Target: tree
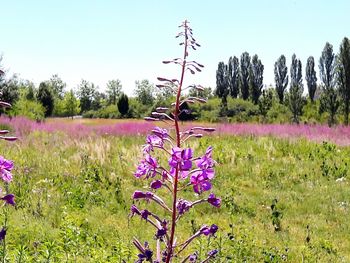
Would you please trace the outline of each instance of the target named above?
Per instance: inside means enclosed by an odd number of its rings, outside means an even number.
[[[4,80],[0,86],[0,96],[1,100],[5,101],[11,104],[14,104],[19,98],[19,90],[20,82],[17,76],[18,75],[13,75],[10,79],[6,80],[4,78]],[[1,83],[1,79],[0,81]]]
[[[155,89],[153,85],[147,79],[143,79],[145,80],[135,82],[136,89],[135,90],[135,94],[137,98],[138,101],[144,105],[152,105],[154,101],[154,95]]]
[[[239,94],[239,61],[237,57],[235,55],[232,59],[232,57],[229,58],[227,74],[229,91],[232,98],[237,98]]]
[[[213,97],[212,91],[211,87],[204,87],[203,90],[199,90],[195,88],[191,88],[189,91],[189,96],[191,97],[195,97],[209,99]]]
[[[79,106],[79,102],[77,98],[76,98],[72,89],[70,91],[65,93],[63,101],[64,101],[65,116],[72,117],[78,114],[80,110]]]
[[[39,86],[38,92],[37,95],[37,100],[42,104],[45,109],[45,117],[47,117],[51,116],[53,111],[54,105],[54,98],[51,90],[47,82],[41,82]]]
[[[122,93],[119,97],[119,98],[117,102],[117,107],[122,116],[124,116],[128,113],[129,109],[129,103],[128,96],[126,94]]]
[[[262,91],[262,95],[259,99],[259,104],[258,102],[260,114],[263,116],[263,120],[264,122],[266,121],[266,117],[268,112],[271,108],[273,103],[273,91],[271,88],[267,90],[265,89]]]
[[[215,93],[218,97],[222,99],[222,104],[225,108],[227,104],[227,97],[229,92],[227,80],[227,66],[223,63],[225,62],[219,62],[218,64],[218,68],[216,72],[216,88]]]
[[[78,91],[77,94],[80,101],[81,112],[85,112],[92,109],[92,103],[94,96],[95,91],[96,93],[96,89],[93,83],[91,83],[85,80],[82,80],[78,87]]]
[[[289,107],[293,115],[293,122],[298,123],[299,123],[299,116],[302,115],[302,109],[305,104],[305,101],[302,95],[303,95],[302,73],[302,65],[300,60],[296,58],[296,54],[293,54],[292,58],[292,62],[290,71],[291,81],[290,86],[289,103]]]
[[[66,83],[56,74],[55,74],[49,79],[51,80],[47,81],[49,86],[50,87],[55,98],[63,99],[64,95],[64,90],[66,86]]]
[[[281,55],[275,63],[274,67],[274,71],[276,87],[276,91],[279,98],[279,103],[282,104],[283,104],[284,98],[284,94],[288,84],[288,69],[286,65],[286,59],[284,55]]]
[[[336,121],[335,116],[338,110],[340,104],[335,86],[335,77],[334,79],[335,73],[335,66],[336,58],[333,52],[333,46],[327,42],[322,52],[319,62],[320,76],[323,86],[323,92],[321,97],[320,106],[320,113],[325,111],[329,113],[329,117],[328,122],[329,126],[334,125]]]
[[[95,87],[95,92],[94,92],[91,104],[91,109],[95,111],[101,109],[103,105],[107,104],[105,103],[106,99],[106,95],[104,93],[97,91],[98,87],[96,89]],[[94,87],[94,84],[91,85]]]
[[[121,92],[122,86],[121,81],[118,79],[114,80],[110,80],[107,82],[107,86],[106,91],[108,100],[108,104],[112,104],[115,105],[119,96]]]
[[[249,97],[249,79],[251,63],[250,60],[251,59],[248,52],[244,52],[241,56],[240,63],[240,85],[241,95],[244,100],[247,100]]]
[[[338,60],[337,81],[338,79],[339,92],[343,106],[344,121],[345,125],[348,125],[349,121],[350,99],[350,43],[349,39],[345,37],[342,42],[340,48]]]
[[[317,80],[316,73],[314,67],[315,65],[313,56],[310,56],[307,60],[306,68],[306,72],[305,77],[307,83],[308,89],[309,99],[310,97],[311,102],[314,102],[314,98],[317,87]]]
[[[249,80],[250,78],[250,93],[252,100],[254,104],[258,104],[259,98],[261,94],[263,86],[263,76],[264,66],[261,61],[256,54],[252,58],[251,66],[250,71],[250,75]]]

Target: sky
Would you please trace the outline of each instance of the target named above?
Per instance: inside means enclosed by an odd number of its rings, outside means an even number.
[[[16,72],[21,78],[33,81],[37,85],[57,73],[67,84],[67,89],[76,89],[82,79],[93,82],[103,91],[108,80],[120,79],[125,93],[132,96],[136,80],[147,79],[157,85],[157,77],[179,78],[180,70],[174,65],[164,65],[161,61],[182,56],[182,48],[175,36],[179,31],[178,25],[186,19],[190,22],[195,38],[202,45],[198,50],[190,53],[190,58],[206,66],[201,73],[186,78],[186,84],[194,83],[215,88],[217,64],[221,61],[227,62],[230,56],[240,57],[246,50],[251,56],[257,54],[264,65],[264,84],[269,85],[274,83],[273,64],[282,53],[286,56],[289,69],[293,52],[301,60],[304,68],[308,56],[314,56],[317,64],[326,41],[334,45],[334,52],[338,52],[340,43],[345,36],[350,37],[350,1],[346,0],[246,0],[242,1],[176,0],[132,0],[128,1],[108,0],[24,0],[8,1],[0,0],[0,52],[3,56],[2,67],[6,69],[8,77]]]

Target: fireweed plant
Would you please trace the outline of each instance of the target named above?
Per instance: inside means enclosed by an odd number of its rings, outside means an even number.
[[[176,101],[169,107],[158,107],[151,117],[145,117],[146,121],[163,121],[169,125],[170,129],[155,127],[147,137],[143,150],[144,159],[141,160],[134,175],[136,178],[150,180],[149,191],[135,191],[132,196],[134,203],[131,208],[130,216],[139,216],[155,228],[156,249],[152,250],[147,241],[143,244],[135,237],[133,243],[139,251],[137,262],[172,262],[176,259],[180,262],[197,262],[198,252],[187,252],[184,256],[180,256],[194,239],[202,236],[213,237],[219,228],[214,224],[209,226],[204,225],[195,233],[182,242],[176,238],[176,228],[180,221],[181,217],[193,207],[202,203],[208,203],[215,207],[220,207],[221,199],[216,197],[214,193],[210,192],[212,186],[211,182],[214,177],[214,167],[216,163],[212,158],[212,147],[208,147],[204,155],[196,157],[192,148],[184,148],[183,144],[190,138],[199,138],[203,136],[202,132],[213,132],[215,128],[197,127],[188,128],[180,131],[179,116],[182,112],[181,105],[185,103],[206,102],[205,98],[191,97],[183,98],[182,93],[185,89],[192,88],[203,90],[201,86],[197,85],[183,86],[186,71],[194,74],[201,71],[204,66],[194,61],[188,61],[189,50],[195,50],[200,46],[193,37],[193,33],[187,20],[180,25],[182,31],[175,37],[183,40],[180,44],[183,48],[183,57],[174,59],[170,61],[163,61],[164,64],[175,64],[180,66],[181,70],[180,79],[157,78],[161,83],[156,87],[170,89],[176,94]],[[165,211],[166,218],[162,218],[152,211],[145,209],[139,209],[134,202],[142,200],[152,201]],[[199,199],[192,201],[181,198],[180,193],[187,188],[191,188]],[[163,187],[170,197],[171,203],[167,204],[155,191]],[[162,165],[159,159],[153,155],[157,149],[167,156],[168,161],[166,166]],[[219,252],[215,249],[210,251],[202,262],[207,262]]]
[[[2,206],[3,210],[3,225],[0,230],[0,244],[2,245],[1,262],[5,262],[6,256],[6,236],[8,225],[8,206],[15,206],[15,202],[14,200],[15,196],[9,192],[9,183],[12,181],[13,177],[11,172],[14,166],[13,161],[5,159],[4,157],[0,155],[0,177],[3,184],[3,188],[0,188],[0,198],[3,202]],[[8,130],[0,130],[0,139],[8,141],[13,141],[17,139],[16,137],[6,136],[9,132]],[[11,107],[10,103],[0,101],[0,107],[6,108]],[[4,74],[4,72],[0,70],[0,75]]]

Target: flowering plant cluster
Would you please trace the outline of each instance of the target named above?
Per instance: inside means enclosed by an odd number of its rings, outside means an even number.
[[[188,59],[190,49],[196,50],[199,45],[193,37],[192,31],[187,20],[179,26],[182,30],[176,37],[183,39],[180,45],[184,47],[183,57],[174,59],[170,61],[162,61],[166,64],[172,63],[180,66],[181,70],[180,79],[157,78],[161,83],[157,87],[171,89],[176,95],[176,99],[171,108],[158,107],[151,117],[146,117],[146,121],[162,121],[170,125],[169,129],[159,127],[155,127],[147,137],[143,150],[143,158],[140,162],[134,174],[135,178],[150,180],[149,191],[135,191],[131,197],[135,201],[131,208],[130,216],[138,216],[152,225],[155,229],[155,237],[157,244],[155,253],[150,247],[148,243],[143,244],[135,237],[133,243],[139,251],[137,262],[172,262],[175,258],[184,262],[196,262],[198,257],[196,252],[180,258],[180,255],[191,242],[200,236],[214,236],[218,229],[217,225],[213,224],[209,226],[204,225],[195,233],[184,241],[180,242],[176,237],[176,227],[181,217],[193,207],[202,203],[208,203],[215,207],[220,207],[221,199],[211,192],[212,186],[211,182],[215,174],[214,168],[216,163],[212,157],[212,147],[208,147],[205,153],[197,157],[193,149],[182,146],[189,138],[201,138],[204,132],[213,132],[215,128],[199,127],[194,127],[184,130],[180,130],[179,123],[179,116],[183,111],[180,106],[185,103],[205,102],[205,98],[193,97],[182,98],[182,91],[188,88],[203,90],[201,86],[193,85],[183,87],[185,73],[188,71],[193,74],[200,72],[203,65]],[[155,213],[146,209],[141,209],[134,203],[142,200],[151,201],[163,208],[169,216],[164,219]],[[194,201],[186,200],[180,197],[181,191],[190,187],[199,199]],[[170,196],[171,204],[169,205],[156,193],[162,187]],[[155,157],[154,152],[160,150],[168,156],[166,165],[162,165],[161,161]],[[207,262],[217,254],[218,250],[213,250],[208,253],[207,257],[203,262]]]
[[[0,198],[3,202],[3,206],[15,206],[15,200],[14,202],[15,196],[11,193],[9,193],[9,184],[13,178],[12,171],[14,166],[13,161],[5,159],[3,156],[0,156],[0,177],[3,184],[4,189],[0,188]],[[5,209],[4,218],[4,224],[1,228],[0,233],[0,241],[3,242],[4,251],[6,247],[5,244],[5,240],[7,229],[7,209]],[[16,137],[6,136],[9,132],[8,130],[0,130],[0,139],[8,141],[13,141],[17,139]],[[0,107],[6,108],[12,106],[6,102],[0,101]],[[4,72],[0,70],[0,75],[4,75]],[[5,255],[5,250],[2,254]]]

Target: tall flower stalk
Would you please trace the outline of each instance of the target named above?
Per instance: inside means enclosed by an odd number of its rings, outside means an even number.
[[[144,159],[141,160],[134,175],[138,178],[151,179],[148,192],[134,191],[132,198],[136,201],[142,200],[153,201],[169,214],[168,218],[162,218],[147,209],[140,210],[134,203],[131,208],[131,217],[137,215],[152,225],[156,230],[155,237],[157,241],[155,256],[147,241],[144,245],[135,237],[133,242],[140,253],[136,262],[172,262],[174,258],[181,259],[181,253],[190,245],[192,241],[201,236],[213,236],[219,228],[214,223],[210,226],[204,225],[194,234],[181,242],[177,242],[176,227],[181,217],[194,206],[206,202],[216,207],[220,207],[221,199],[216,197],[214,193],[210,193],[207,197],[203,197],[203,192],[209,191],[212,187],[211,181],[214,177],[214,167],[216,163],[212,158],[212,147],[208,147],[204,155],[195,157],[193,149],[182,147],[189,138],[201,138],[204,132],[211,132],[216,129],[203,127],[195,127],[185,130],[180,130],[179,118],[182,113],[188,113],[180,107],[185,103],[206,102],[205,98],[193,97],[183,97],[183,91],[189,88],[204,89],[198,85],[192,85],[184,87],[185,76],[188,71],[192,74],[199,73],[204,66],[194,61],[188,61],[189,50],[195,50],[200,46],[193,37],[193,33],[187,20],[179,26],[182,30],[176,37],[182,39],[180,43],[183,48],[183,56],[163,63],[179,65],[181,69],[180,79],[157,78],[161,83],[156,87],[170,89],[176,94],[176,99],[171,108],[163,107],[158,107],[151,117],[146,117],[146,121],[162,121],[169,125],[169,129],[157,127],[153,129],[151,134],[147,136],[146,143],[143,148]],[[179,196],[181,191],[191,186],[199,199],[194,201],[185,200]],[[153,154],[156,149],[162,151],[169,156],[167,166],[162,166]],[[170,205],[154,192],[161,188],[165,188],[170,194]],[[197,262],[197,252],[182,257],[182,262]],[[217,250],[212,250],[202,262],[206,262],[217,254]]]

